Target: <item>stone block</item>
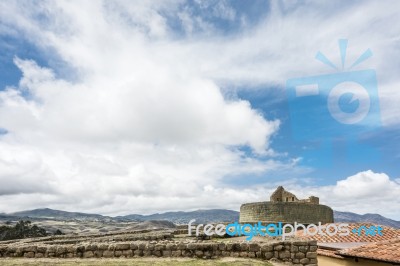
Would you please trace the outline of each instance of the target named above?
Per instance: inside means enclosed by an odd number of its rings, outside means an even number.
[[[119,243],[115,245],[115,250],[130,250],[131,245],[126,243]]]
[[[35,258],[43,258],[44,257],[44,253],[36,253],[35,256]]]
[[[249,251],[252,252],[256,252],[260,250],[260,247],[258,243],[250,243],[249,246]]]
[[[307,252],[306,257],[307,258],[311,258],[309,259],[315,258],[313,259],[317,258],[317,252]]]
[[[265,244],[261,245],[261,251],[266,252],[274,251],[273,250],[273,246],[270,244]]]
[[[304,259],[300,259],[300,263],[304,264],[308,264],[310,262],[308,258],[302,258]]]
[[[195,253],[194,253],[196,257],[201,258],[204,254],[202,250],[195,250]]]
[[[247,243],[241,243],[240,245],[241,251],[248,251],[249,249],[249,244]]]
[[[313,252],[317,251],[318,247],[316,246],[310,246],[309,249],[309,251]]]
[[[172,251],[170,250],[163,250],[162,253],[163,258],[164,256],[167,257],[171,257],[172,253]]]
[[[34,258],[35,257],[35,253],[31,251],[27,252],[25,252],[24,255],[25,258]]]
[[[248,257],[248,255],[247,251],[241,251],[239,254],[240,257]]]
[[[83,255],[84,258],[93,258],[94,256],[94,255],[93,251],[85,251]]]
[[[103,257],[107,258],[111,258],[114,257],[114,251],[110,250],[107,250],[103,251]]]
[[[278,258],[279,257],[281,259],[289,259],[291,254],[289,251],[280,251],[279,254]]]
[[[180,250],[175,250],[171,251],[171,256],[174,257],[178,257],[182,256],[182,251]]]

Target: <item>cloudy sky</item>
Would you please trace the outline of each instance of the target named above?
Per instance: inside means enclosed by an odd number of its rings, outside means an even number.
[[[266,200],[277,185],[282,185],[300,197],[319,196],[322,202],[337,210],[361,213],[378,213],[400,221],[400,87],[400,25],[398,21],[400,2],[393,1],[105,1],[13,1],[1,0],[0,5],[0,213],[43,207],[114,215],[214,208],[239,209],[241,203]],[[330,88],[344,81],[361,83],[361,91],[365,88],[371,107],[362,122],[354,124],[343,124],[334,119],[329,104]],[[313,98],[290,98],[292,81],[320,83],[319,94]],[[346,94],[336,102],[343,112],[351,116],[363,102],[363,95]],[[317,52],[331,62],[334,67],[315,59]],[[368,59],[350,68],[365,51]],[[328,80],[336,83],[330,87],[321,85]]]

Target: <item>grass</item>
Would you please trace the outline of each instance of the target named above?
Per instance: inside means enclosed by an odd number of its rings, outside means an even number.
[[[173,266],[177,265],[178,266],[209,266],[213,265],[222,266],[238,265],[249,266],[273,266],[270,263],[258,260],[251,259],[231,258],[225,258],[214,260],[207,260],[183,258],[145,258],[123,259],[35,259],[13,258],[6,258],[4,259],[0,259],[0,265],[5,266],[20,266],[24,265],[33,266],[45,265],[50,266],[56,265],[57,266],[70,266],[74,265],[87,266],[93,266],[97,265],[106,266],[133,266],[131,265],[140,266],[157,266],[162,265]]]

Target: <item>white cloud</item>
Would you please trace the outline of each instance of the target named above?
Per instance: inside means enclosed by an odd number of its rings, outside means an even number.
[[[383,173],[375,173],[370,170],[358,173],[355,175],[351,176],[344,180],[338,181],[333,191],[336,196],[343,198],[355,199],[380,197],[383,191],[386,196],[388,191],[392,191],[398,189],[393,181],[391,181],[387,175]]]
[[[280,121],[268,121],[245,101],[225,99],[215,81],[193,72],[190,60],[186,63],[179,51],[182,47],[174,42],[158,42],[151,38],[164,36],[168,30],[155,10],[145,5],[140,7],[145,14],[136,12],[134,8],[123,9],[126,3],[122,2],[106,9],[99,1],[77,5],[70,2],[48,3],[42,1],[40,8],[30,7],[2,6],[7,10],[15,8],[15,18],[5,14],[4,21],[10,20],[39,47],[52,47],[66,63],[78,72],[79,81],[60,80],[52,69],[39,66],[33,61],[15,58],[15,63],[23,73],[19,86],[0,91],[0,125],[9,132],[0,139],[4,161],[0,166],[0,175],[2,183],[0,209],[7,211],[43,205],[63,209],[76,209],[111,213],[126,212],[146,212],[173,208],[179,202],[185,202],[182,207],[199,205],[206,186],[216,186],[225,175],[262,172],[286,166],[278,162],[267,163],[247,156],[235,147],[245,145],[251,147],[256,154],[265,155],[274,153],[269,146],[270,139],[278,130]],[[44,28],[41,21],[34,19],[36,13],[46,8],[50,10]],[[120,12],[128,12],[131,20],[149,27],[135,26],[121,20]],[[214,194],[203,205],[211,204],[219,196]],[[143,202],[152,202],[152,208]]]
[[[376,173],[372,170],[368,170],[357,173],[342,180],[338,180],[335,185],[318,187],[312,186],[306,186],[302,187],[295,184],[288,187],[288,190],[294,192],[302,198],[312,195],[320,197],[320,202],[329,206],[338,211],[348,211],[360,214],[371,213],[378,213],[393,219],[400,220],[400,215],[398,211],[398,206],[400,206],[400,185],[397,181],[392,179],[385,173]]]

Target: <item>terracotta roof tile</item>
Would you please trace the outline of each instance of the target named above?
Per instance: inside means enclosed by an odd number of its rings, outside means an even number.
[[[363,229],[361,234],[359,235],[356,233],[350,232],[354,229],[358,229],[362,226],[369,228],[372,226],[377,226],[376,224],[366,223],[353,223],[349,225],[350,234],[346,236],[342,236],[337,234],[330,236],[326,234],[322,235],[317,234],[313,236],[309,235],[303,236],[303,230],[297,231],[296,236],[305,239],[311,240],[316,240],[320,243],[333,243],[366,242],[374,242],[383,241],[391,239],[400,237],[400,229],[385,226],[381,226],[382,230],[382,235],[377,234],[373,236],[374,235],[366,235]],[[311,230],[314,228],[311,228],[310,232],[315,232],[315,230]],[[337,226],[340,223],[336,223]],[[326,226],[330,224],[325,224]]]
[[[338,254],[335,253],[338,252],[334,250],[320,249],[320,247],[317,251],[317,254],[320,255],[328,257],[336,258],[340,259],[344,259],[344,257]]]
[[[369,244],[354,248],[346,249],[335,252],[339,255],[361,258],[370,259],[380,261],[396,263],[400,263],[400,237],[393,239]]]

